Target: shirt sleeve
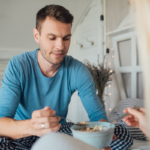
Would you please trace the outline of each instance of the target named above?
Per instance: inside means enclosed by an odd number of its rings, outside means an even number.
[[[15,118],[14,117],[19,104],[21,95],[21,91],[20,74],[20,70],[17,64],[14,59],[11,59],[8,64],[5,70],[4,76],[2,80],[2,86],[0,90],[0,118],[5,117]]]
[[[78,90],[78,94],[80,97],[84,107],[86,110],[88,114],[89,119],[92,121],[97,121],[101,119],[103,119],[107,120],[107,118],[103,107],[97,95],[96,94],[95,84],[91,74],[87,68],[84,64],[81,64],[78,70],[76,78],[76,89]]]

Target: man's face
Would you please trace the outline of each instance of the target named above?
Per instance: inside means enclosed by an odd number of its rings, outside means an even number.
[[[41,32],[40,36],[38,33],[38,40],[35,41],[39,44],[41,54],[45,60],[46,59],[49,63],[56,65],[60,64],[63,60],[68,51],[71,40],[71,24],[68,24],[57,21],[56,19],[47,17],[45,21],[42,23],[41,28]]]

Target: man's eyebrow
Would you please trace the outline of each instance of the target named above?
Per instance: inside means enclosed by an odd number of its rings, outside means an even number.
[[[50,33],[46,34],[49,35],[50,37],[50,35],[58,37],[60,36]],[[69,36],[73,36],[70,34],[67,35],[62,38],[65,38]]]
[[[69,36],[73,36],[70,34],[67,35],[62,38],[65,38]]]

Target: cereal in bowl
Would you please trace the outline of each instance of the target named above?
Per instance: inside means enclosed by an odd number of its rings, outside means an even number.
[[[85,127],[79,130],[80,131],[89,132],[102,131],[103,129],[103,127],[101,126],[96,126],[94,127]]]

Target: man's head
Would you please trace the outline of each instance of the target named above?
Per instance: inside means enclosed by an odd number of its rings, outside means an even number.
[[[73,17],[68,10],[61,6],[57,5],[48,5],[38,11],[36,18],[36,28],[34,28],[34,37],[36,41],[39,45],[41,54],[42,54],[43,58],[52,64],[56,64],[56,65],[61,63],[68,51],[71,39],[71,28],[73,20]]]

